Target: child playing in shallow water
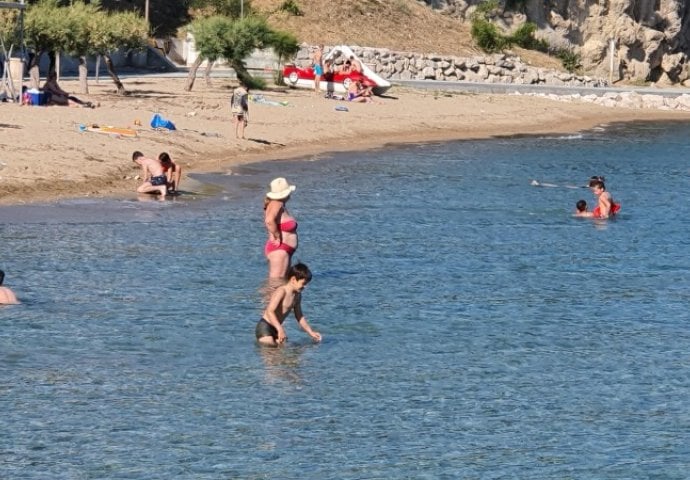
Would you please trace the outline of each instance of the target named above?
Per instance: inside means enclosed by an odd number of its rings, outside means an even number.
[[[587,208],[587,203],[586,201],[581,199],[577,202],[576,203],[576,210],[574,214],[574,216],[579,217],[591,217],[593,216],[592,212],[589,212]]]
[[[4,279],[5,273],[0,269],[0,304],[16,304],[20,303],[16,297],[16,296],[12,290],[6,287],[2,286]]]
[[[269,303],[256,327],[255,332],[257,340],[261,345],[276,346],[283,344],[287,339],[282,323],[292,310],[296,319],[301,328],[317,342],[322,340],[321,334],[313,330],[308,323],[302,312],[301,305],[301,293],[312,278],[312,274],[306,265],[299,263],[291,267],[287,276],[287,282],[275,290],[271,296]]]

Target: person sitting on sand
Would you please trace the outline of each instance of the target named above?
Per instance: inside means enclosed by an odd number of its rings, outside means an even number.
[[[43,90],[46,94],[46,103],[49,105],[54,105],[78,107],[93,108],[93,104],[90,102],[85,102],[63,90],[59,85],[57,81],[57,72],[51,71],[43,87]]]
[[[367,103],[371,103],[372,101],[371,97],[362,95],[362,85],[360,80],[350,82],[348,89],[348,93],[347,100],[351,102]]]
[[[591,180],[589,184],[592,192],[598,199],[598,205],[593,210],[591,215],[595,218],[606,219],[617,214],[621,207],[620,204],[614,202],[613,198],[609,192],[607,192],[604,182],[600,180]]]
[[[4,271],[0,270],[0,304],[18,304],[20,303],[17,298],[13,291],[7,287],[2,286],[4,281],[5,274]]]
[[[132,160],[142,167],[142,175],[144,182],[137,189],[137,193],[160,193],[162,199],[167,195],[167,179],[161,162],[157,159],[153,159],[145,157],[142,152],[135,151],[132,156]]]
[[[176,193],[180,184],[182,168],[171,159],[170,155],[166,152],[159,153],[158,159],[162,166],[167,179],[167,188],[169,193]]]
[[[576,203],[576,210],[574,214],[574,216],[579,217],[591,217],[593,216],[592,212],[588,212],[587,202],[582,199],[577,202]]]
[[[288,278],[286,283],[275,290],[271,296],[269,303],[255,329],[256,340],[262,345],[269,346],[278,346],[284,343],[288,338],[282,325],[288,314],[292,311],[300,327],[316,342],[320,342],[322,338],[320,333],[312,329],[302,312],[301,305],[301,293],[312,278],[311,272],[305,264],[299,263],[291,267],[288,273]]]

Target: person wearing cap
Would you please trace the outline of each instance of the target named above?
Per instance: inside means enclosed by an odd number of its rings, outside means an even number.
[[[264,221],[268,236],[264,251],[269,265],[269,279],[284,279],[290,266],[292,257],[298,246],[297,223],[286,208],[286,203],[297,187],[290,185],[285,178],[279,177],[270,182],[270,191],[266,195],[264,202]]]

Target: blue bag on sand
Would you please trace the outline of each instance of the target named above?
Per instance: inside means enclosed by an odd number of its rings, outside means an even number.
[[[172,121],[166,119],[160,116],[157,112],[153,117],[150,123],[151,127],[155,129],[164,128],[170,130],[176,130],[176,128]]]

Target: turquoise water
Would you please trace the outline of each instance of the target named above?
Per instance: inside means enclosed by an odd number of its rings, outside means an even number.
[[[235,174],[196,177],[221,187],[219,195],[159,202],[75,200],[47,206],[0,208],[0,266],[24,305],[0,307],[0,479],[504,479],[686,479],[690,468],[690,283],[689,236],[690,125],[639,124],[556,138],[521,138],[429,144],[246,167]],[[280,173],[299,186],[289,206],[300,223],[299,259],[309,264],[316,275],[304,294],[304,312],[325,341],[315,345],[288,319],[289,346],[278,350],[259,349],[252,334],[261,310],[261,288],[266,272],[261,204],[267,183]],[[610,192],[624,207],[618,219],[601,223],[569,216],[578,198],[594,199],[581,185],[593,174],[605,175]],[[530,186],[532,179],[559,185],[552,188]]]

